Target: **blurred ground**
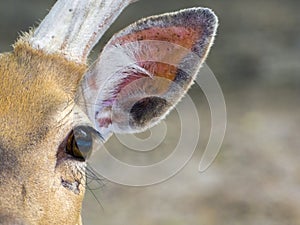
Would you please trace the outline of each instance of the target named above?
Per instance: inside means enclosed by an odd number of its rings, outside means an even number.
[[[126,225],[239,225],[255,225],[259,224],[270,225],[300,225],[300,157],[299,153],[300,113],[299,101],[300,87],[300,13],[300,2],[296,0],[241,1],[237,0],[220,1],[212,0],[163,0],[142,0],[126,10],[101,41],[99,47],[100,49],[111,34],[141,17],[193,6],[205,6],[213,9],[220,18],[220,26],[215,44],[206,62],[214,72],[222,87],[225,95],[228,113],[228,127],[222,150],[214,164],[203,174],[197,173],[197,166],[206,142],[209,130],[209,114],[206,102],[201,92],[195,86],[190,94],[194,96],[201,95],[202,103],[197,104],[202,116],[203,133],[199,149],[189,164],[177,175],[164,183],[144,188],[134,188],[121,186],[105,181],[102,187],[94,192],[104,207],[103,211],[89,191],[86,196],[83,216],[85,224]],[[0,0],[0,51],[7,51],[20,30],[26,30],[44,16],[54,1],[20,0],[9,1]],[[122,145],[113,138],[107,145],[114,149],[122,149]],[[176,114],[174,113],[167,118],[169,126],[176,124]],[[165,145],[172,145],[173,138],[166,140]]]

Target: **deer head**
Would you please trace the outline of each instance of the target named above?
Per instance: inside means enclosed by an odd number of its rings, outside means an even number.
[[[81,224],[81,205],[85,190],[85,174],[86,160],[100,140],[104,143],[113,132],[138,132],[154,125],[168,113],[186,92],[192,83],[212,44],[217,26],[217,18],[211,10],[204,8],[193,8],[143,19],[131,25],[112,37],[95,63],[90,67],[87,62],[87,57],[94,46],[120,13],[132,0],[58,0],[46,17],[36,29],[20,37],[14,45],[14,51],[0,55],[0,76],[1,80],[0,103],[0,224]],[[187,75],[181,68],[186,68],[190,71]],[[197,59],[191,55],[197,55]]]

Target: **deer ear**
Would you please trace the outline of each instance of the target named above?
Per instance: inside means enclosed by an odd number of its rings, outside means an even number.
[[[102,51],[101,55],[86,74],[81,87],[82,101],[78,104],[83,104],[89,117],[95,124],[96,129],[104,136],[111,131],[125,133],[129,133],[141,131],[156,124],[169,112],[187,91],[206,57],[213,42],[217,27],[217,18],[211,10],[204,8],[193,8],[171,13],[169,13],[140,20],[114,35]]]

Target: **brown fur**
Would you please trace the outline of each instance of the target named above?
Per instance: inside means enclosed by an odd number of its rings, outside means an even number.
[[[5,139],[1,138],[2,143],[5,142],[11,147],[19,147],[34,143],[42,138],[49,128],[47,121],[54,112],[63,104],[70,102],[73,98],[80,79],[85,70],[85,66],[70,62],[58,55],[45,55],[42,51],[33,50],[25,41],[20,41],[15,44],[13,53],[9,53],[5,54],[0,57],[0,75],[1,79],[0,100],[0,137],[5,137]]]
[[[63,56],[57,55],[47,55],[40,51],[32,49],[25,41],[21,40],[14,45],[14,52],[0,55],[0,78],[1,82],[0,95],[0,204],[0,224],[81,224],[80,216],[81,204],[84,193],[84,170],[85,164],[66,160],[57,165],[57,152],[60,145],[74,125],[74,118],[71,113],[76,90],[87,66],[65,60]],[[62,181],[79,184],[75,193],[69,190],[62,185]],[[57,118],[62,114],[66,115],[62,120]]]

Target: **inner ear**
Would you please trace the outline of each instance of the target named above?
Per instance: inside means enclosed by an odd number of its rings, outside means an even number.
[[[168,110],[169,106],[167,100],[156,96],[151,96],[139,100],[133,105],[130,111],[131,118],[130,125],[134,127],[144,127],[152,121],[154,122],[157,120]]]

